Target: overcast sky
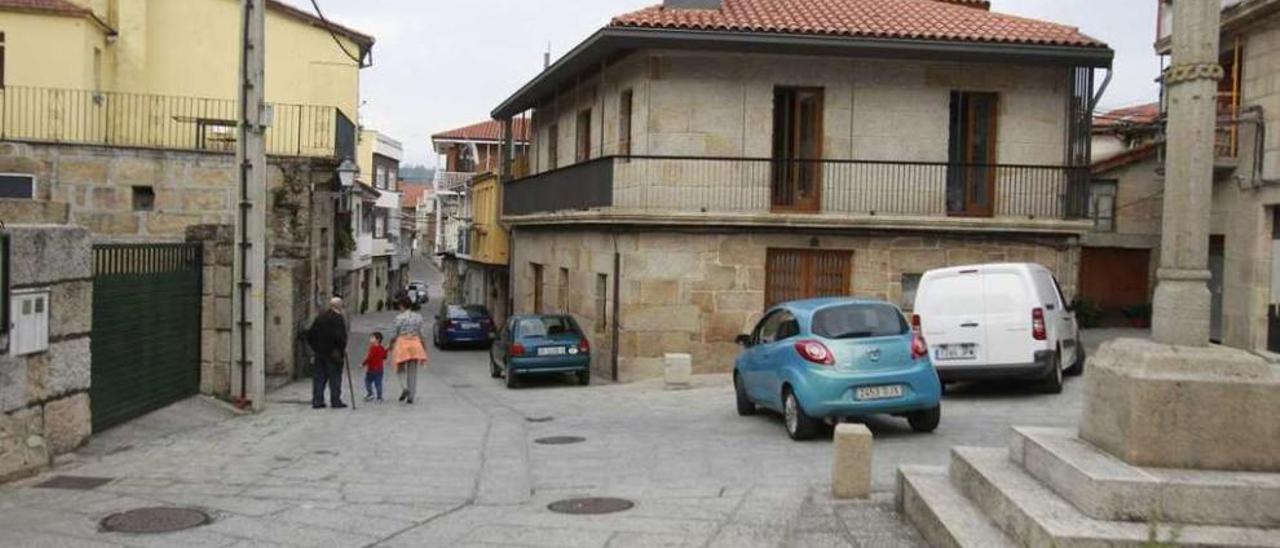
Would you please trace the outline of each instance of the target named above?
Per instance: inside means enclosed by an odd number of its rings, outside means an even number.
[[[361,123],[403,141],[406,149],[406,163],[436,164],[429,142],[430,134],[487,119],[490,110],[540,71],[543,53],[549,44],[555,59],[606,23],[612,16],[659,3],[661,0],[317,0],[328,18],[375,36],[374,66],[363,71]],[[1154,82],[1160,67],[1150,45],[1154,42],[1156,1],[1150,0],[992,0],[993,10],[1068,24],[1108,43],[1117,52],[1115,77],[1102,102],[1104,109],[1155,100],[1158,90]],[[310,12],[310,0],[284,0]]]

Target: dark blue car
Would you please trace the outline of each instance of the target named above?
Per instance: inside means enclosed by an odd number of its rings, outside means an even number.
[[[486,347],[493,343],[495,328],[491,313],[482,305],[446,305],[441,307],[440,311],[436,318],[433,341],[436,348],[447,349],[463,345],[479,347]]]
[[[520,376],[529,375],[574,374],[581,385],[590,384],[590,344],[574,319],[567,315],[518,315],[511,318],[501,331],[490,352],[491,375],[496,379],[505,375],[507,388],[518,386]]]

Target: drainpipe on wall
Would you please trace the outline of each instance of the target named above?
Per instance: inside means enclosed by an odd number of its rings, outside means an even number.
[[[614,250],[613,269],[613,296],[612,325],[611,334],[612,338],[611,351],[612,356],[611,373],[611,380],[617,383],[619,375],[620,331],[619,321],[620,317],[620,271],[621,259],[617,244],[617,234],[616,231],[613,235]]]

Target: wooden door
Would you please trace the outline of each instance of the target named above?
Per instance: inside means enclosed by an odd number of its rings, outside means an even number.
[[[774,105],[772,188],[772,209],[784,211],[816,212],[821,209],[823,134],[822,128],[824,105],[823,88],[776,88]]]
[[[766,276],[766,308],[787,301],[833,296],[848,296],[850,292],[852,259],[852,252],[839,250],[779,249],[769,249],[767,253]]]
[[[1079,277],[1081,298],[1094,303],[1114,320],[1127,307],[1143,305],[1150,302],[1150,251],[1145,249],[1106,248],[1087,247],[1082,249]]]
[[[994,212],[996,170],[998,95],[994,93],[952,92],[951,104],[949,159],[947,195],[948,199],[948,213],[954,216],[992,216]]]

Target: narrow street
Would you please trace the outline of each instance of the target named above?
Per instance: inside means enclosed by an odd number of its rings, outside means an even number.
[[[892,510],[894,471],[899,464],[946,464],[951,445],[1003,446],[1010,424],[1073,426],[1080,415],[1080,382],[1070,382],[1062,396],[1031,395],[1016,387],[977,387],[955,391],[945,399],[943,425],[934,435],[913,434],[901,419],[878,418],[868,422],[875,433],[874,496],[870,502],[838,503],[830,498],[831,439],[802,444],[787,439],[777,416],[737,417],[727,376],[701,376],[690,390],[666,391],[658,382],[580,387],[567,380],[536,381],[511,391],[489,375],[486,351],[435,352],[416,405],[356,402],[356,410],[310,409],[310,382],[297,382],[273,394],[264,414],[194,422],[168,434],[156,424],[182,425],[183,403],[95,437],[88,448],[48,474],[0,488],[0,546],[274,546],[726,546],[916,546],[919,540]],[[117,511],[157,505],[186,505],[208,510],[215,519],[208,526],[170,535],[139,537],[99,532],[98,521]],[[577,495],[622,497],[637,503],[631,510],[603,517],[553,514],[547,504]],[[365,334],[390,324],[391,312],[358,317],[353,323],[352,362],[362,357]],[[111,481],[88,492],[34,487],[56,475],[100,477]],[[579,444],[541,445],[537,439],[556,435],[586,438]],[[360,371],[353,371],[358,396],[364,395]],[[395,379],[387,378],[388,394],[397,394]]]

